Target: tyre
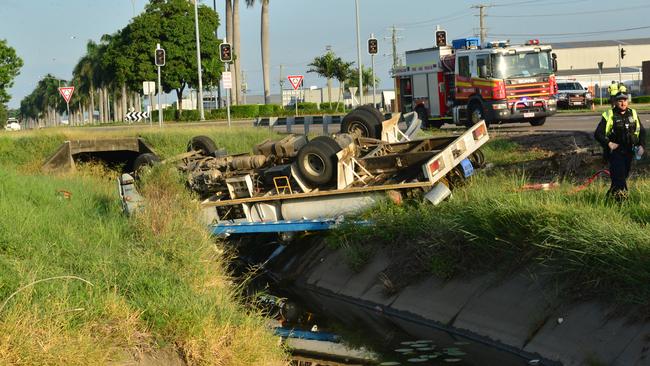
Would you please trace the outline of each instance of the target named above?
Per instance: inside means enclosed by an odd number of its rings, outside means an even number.
[[[187,148],[187,152],[194,151],[200,152],[206,155],[210,156],[214,155],[217,149],[216,144],[210,137],[201,135],[202,136],[197,136],[193,137],[188,143]]]
[[[477,123],[481,120],[485,120],[487,126],[488,122],[485,118],[485,113],[482,106],[480,102],[474,102],[469,105],[467,112],[466,127],[469,128]]]
[[[334,153],[338,153],[341,149],[340,145],[336,142],[336,140],[331,137],[322,135],[323,136],[318,136],[310,140],[311,141],[321,141],[327,144],[336,152]]]
[[[372,113],[362,109],[357,109],[347,114],[342,120],[340,133],[357,134],[362,137],[366,137],[378,139],[381,138],[381,124]]]
[[[297,156],[297,165],[299,173],[308,185],[316,187],[325,187],[329,186],[335,181],[336,175],[336,152],[330,144],[322,140],[315,140],[309,142],[300,149]]]
[[[485,157],[482,151],[478,150],[474,151],[469,157],[470,162],[471,162],[475,169],[476,168],[483,168],[485,165]]]
[[[426,108],[422,105],[418,105],[414,110],[421,121],[421,124],[422,128],[428,128],[431,126],[428,119],[428,114]]]
[[[356,108],[358,110],[364,110],[369,112],[373,114],[377,119],[377,120],[380,124],[385,120],[384,116],[379,110],[375,108],[371,105],[363,105]]]
[[[542,118],[537,118],[530,121],[530,124],[533,126],[540,126],[544,125],[545,121],[546,121],[546,117],[540,117]]]
[[[160,158],[154,154],[150,153],[145,153],[138,155],[134,161],[133,166],[134,178],[139,179],[140,174],[141,175],[144,168],[149,168],[160,162]]]

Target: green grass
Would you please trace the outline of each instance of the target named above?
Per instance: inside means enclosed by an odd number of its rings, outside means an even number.
[[[147,198],[147,209],[132,218],[124,217],[120,208],[113,173],[94,165],[82,166],[77,173],[56,177],[25,173],[38,168],[41,159],[50,154],[61,141],[61,137],[79,136],[76,131],[62,134],[38,133],[0,136],[0,213],[3,218],[0,225],[0,364],[25,365],[42,364],[55,365],[118,364],[132,362],[140,354],[169,354],[172,359],[179,357],[189,364],[249,365],[253,364],[284,365],[285,357],[276,340],[265,328],[261,317],[240,305],[238,292],[224,269],[227,258],[222,247],[209,238],[205,229],[198,221],[198,206],[184,187],[175,169],[158,168],[143,183],[142,192]],[[235,149],[265,136],[240,132],[203,131],[218,135],[226,146]],[[165,155],[184,151],[185,135],[170,138],[151,132]],[[60,191],[71,192],[70,199],[65,198]]]

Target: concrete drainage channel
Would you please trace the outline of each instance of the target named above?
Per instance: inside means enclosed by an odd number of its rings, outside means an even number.
[[[411,364],[432,365],[458,364],[463,365],[561,365],[534,354],[509,346],[467,330],[462,330],[433,319],[424,318],[406,308],[398,309],[385,305],[386,301],[372,301],[361,294],[375,293],[379,297],[383,296],[375,285],[365,289],[358,289],[350,278],[348,291],[332,291],[338,275],[327,260],[320,261],[326,250],[319,236],[310,236],[297,239],[287,246],[270,236],[259,236],[254,238],[232,238],[231,242],[237,247],[240,255],[248,265],[256,263],[265,270],[258,288],[269,288],[275,296],[287,299],[284,305],[289,308],[289,328],[296,327],[303,330],[318,329],[318,332],[332,332],[341,336],[344,343],[354,344],[358,351],[369,352],[375,356],[368,359],[347,359],[351,364],[378,365],[407,365]],[[331,354],[298,350],[297,356],[320,360],[317,364],[326,365],[349,364]],[[300,313],[309,315],[305,316],[295,315],[301,309]]]

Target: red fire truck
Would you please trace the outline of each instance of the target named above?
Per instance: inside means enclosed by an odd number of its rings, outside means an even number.
[[[432,48],[406,51],[406,65],[393,70],[398,110],[403,113],[415,111],[423,122],[423,127],[440,127],[445,123],[470,126],[483,119],[488,125],[492,123],[527,122],[534,126],[544,125],[547,116],[553,115],[557,109],[557,87],[554,73],[557,69],[555,55],[549,45],[541,45],[538,40],[532,40],[523,45],[511,45],[507,42],[492,42],[480,47],[478,38],[472,37],[452,41],[452,47],[445,44]]]

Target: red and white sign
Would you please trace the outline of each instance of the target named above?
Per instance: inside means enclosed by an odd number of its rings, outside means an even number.
[[[75,88],[76,87],[72,86],[70,87],[60,87],[58,88],[59,92],[66,102],[68,104],[74,92]]]
[[[231,89],[232,87],[232,76],[231,72],[227,71],[229,72],[223,72],[222,75],[222,80],[224,89]]]
[[[300,87],[300,86],[303,80],[303,75],[288,75],[287,77],[291,84],[295,91],[296,90]]]

